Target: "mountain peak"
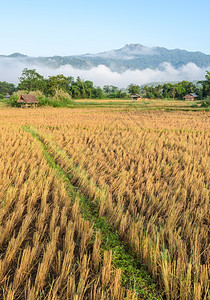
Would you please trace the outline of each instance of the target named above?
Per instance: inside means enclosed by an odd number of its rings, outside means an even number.
[[[138,49],[145,46],[141,45],[143,44],[137,43],[133,43],[131,44],[127,44],[123,47],[126,48],[134,48]]]
[[[151,48],[138,43],[134,44],[127,44],[122,48],[118,50],[114,50],[119,54],[120,53],[124,55],[126,55],[131,58],[135,58],[136,56],[147,55],[158,55],[158,51],[157,53],[156,47]]]
[[[20,53],[14,53],[7,56],[9,57],[16,58],[22,57],[26,57],[28,56]]]

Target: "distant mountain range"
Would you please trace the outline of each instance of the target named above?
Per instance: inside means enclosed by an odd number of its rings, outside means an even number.
[[[142,70],[148,68],[155,69],[160,67],[162,63],[167,62],[171,64],[174,68],[178,68],[191,62],[202,68],[210,67],[210,55],[207,55],[201,52],[190,52],[178,49],[171,50],[161,47],[147,47],[140,44],[129,44],[120,49],[94,54],[88,54],[69,56],[37,57],[30,57],[19,53],[15,53],[10,55],[0,55],[0,58],[12,58],[17,59],[28,64],[37,65],[44,65],[49,67],[56,68],[66,64],[70,65],[76,69],[83,69],[88,70],[99,65],[104,65],[108,67],[113,71],[121,73],[129,69],[132,70]]]

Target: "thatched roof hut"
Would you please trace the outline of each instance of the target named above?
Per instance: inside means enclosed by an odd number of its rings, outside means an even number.
[[[33,95],[28,95],[28,94],[26,95],[20,95],[20,96],[17,101],[17,103],[26,104],[37,104],[38,102],[37,98]]]
[[[194,93],[190,93],[183,97],[184,99],[185,100],[196,100],[194,99],[198,97],[198,95]]]
[[[136,100],[141,99],[141,96],[138,94],[133,94],[132,96],[131,94],[132,100]]]

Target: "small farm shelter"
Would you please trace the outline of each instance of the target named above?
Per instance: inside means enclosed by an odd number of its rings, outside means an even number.
[[[198,97],[198,95],[194,93],[190,93],[183,97],[184,99],[185,100],[196,100],[194,99]]]
[[[133,94],[132,96],[131,94],[132,100],[137,100],[141,99],[141,96],[138,94]]]
[[[17,103],[20,103],[21,105],[21,107],[36,107],[38,103],[38,102],[37,98],[33,95],[21,95],[17,101]]]

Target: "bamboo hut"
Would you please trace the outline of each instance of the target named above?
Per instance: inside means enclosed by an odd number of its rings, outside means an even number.
[[[21,107],[36,107],[38,103],[38,102],[37,98],[33,95],[20,95],[19,99],[18,97],[17,103],[20,103],[21,105]]]

